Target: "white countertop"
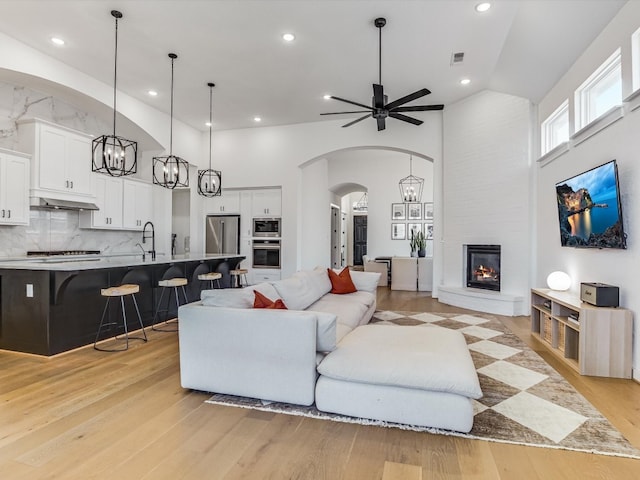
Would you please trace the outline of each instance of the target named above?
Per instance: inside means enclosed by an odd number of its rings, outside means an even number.
[[[92,270],[97,269],[156,265],[206,260],[220,260],[243,257],[238,254],[213,254],[193,253],[173,256],[161,254],[156,255],[156,260],[151,260],[149,253],[143,261],[141,253],[121,254],[91,255],[63,256],[39,257],[19,257],[0,259],[0,269],[32,270],[61,271]]]

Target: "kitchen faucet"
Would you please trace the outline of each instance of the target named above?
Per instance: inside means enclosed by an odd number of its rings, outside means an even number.
[[[146,253],[144,249],[140,243],[138,243],[140,242],[136,243],[136,246],[140,247],[142,251],[142,260],[145,261],[146,255]]]
[[[147,251],[151,254],[152,261],[155,261],[156,257],[155,244],[155,232],[153,223],[151,221],[147,221],[143,228],[142,243],[144,244],[147,238],[151,238],[152,243],[151,250]],[[147,235],[147,226],[151,226],[150,236]]]

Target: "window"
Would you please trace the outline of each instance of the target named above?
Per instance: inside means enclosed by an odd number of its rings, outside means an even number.
[[[569,137],[569,129],[568,100],[565,100],[547,119],[542,122],[541,127],[541,153],[544,155],[563,142],[568,141]]]
[[[576,128],[578,130],[590,123],[612,107],[621,103],[622,97],[621,58],[619,47],[575,92],[576,120],[578,124]]]
[[[634,92],[640,88],[640,28],[633,33],[631,38],[632,46],[632,86]]]

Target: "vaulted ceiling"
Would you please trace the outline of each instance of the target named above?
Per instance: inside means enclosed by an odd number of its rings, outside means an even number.
[[[626,2],[621,0],[494,0],[490,11],[480,14],[473,8],[480,0],[399,0],[375,1],[353,0],[84,0],[66,1],[44,0],[3,0],[0,5],[0,31],[112,86],[113,82],[114,48],[114,20],[109,11],[117,9],[125,15],[119,22],[118,89],[164,112],[169,112],[170,74],[169,51],[179,55],[175,63],[175,117],[203,131],[209,115],[209,90],[206,82],[214,82],[214,129],[225,129],[310,122],[336,117],[321,117],[319,113],[344,110],[345,105],[322,97],[331,94],[367,104],[371,102],[371,84],[378,80],[378,31],[373,24],[375,17],[386,17],[387,24],[382,31],[382,82],[390,101],[426,86],[433,93],[414,103],[452,103],[482,89],[491,89],[539,101]],[[451,66],[451,58],[455,52],[464,52],[464,62]],[[57,47],[50,42],[52,35],[65,39],[65,46]],[[292,32],[297,38],[288,44],[281,37],[284,32]],[[468,78],[472,82],[464,87],[458,81]],[[147,94],[151,88],[159,93],[155,98]],[[420,118],[433,113],[423,112],[413,115]],[[263,118],[259,125],[253,120],[256,115]],[[345,122],[358,116],[342,116]]]

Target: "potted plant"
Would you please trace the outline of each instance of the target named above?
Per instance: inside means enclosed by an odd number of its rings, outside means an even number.
[[[410,244],[410,257],[414,257],[418,256],[418,236],[412,229],[411,233]]]
[[[419,257],[425,257],[426,255],[426,239],[424,233],[420,230],[415,236],[415,240],[418,256]]]

